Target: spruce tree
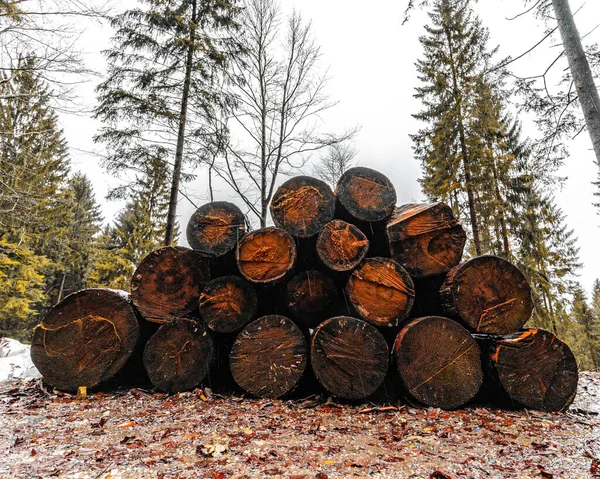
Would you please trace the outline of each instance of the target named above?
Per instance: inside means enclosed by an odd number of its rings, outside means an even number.
[[[577,284],[573,291],[573,296],[571,312],[571,319],[581,327],[580,339],[577,350],[575,353],[578,357],[586,358],[583,364],[583,369],[597,369],[598,365],[596,361],[596,350],[592,339],[594,322],[594,315],[592,310],[588,304],[584,291],[580,284]]]

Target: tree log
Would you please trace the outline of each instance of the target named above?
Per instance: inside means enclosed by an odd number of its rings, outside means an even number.
[[[397,263],[391,259],[381,258],[368,258],[353,272],[346,286],[347,295],[360,317],[378,327],[392,327],[397,326],[408,317],[413,304],[415,295],[413,281],[407,272]]]
[[[329,277],[315,270],[310,270],[301,273],[293,277],[288,284],[286,291],[287,306],[294,318],[307,327],[312,328],[328,317],[332,311],[337,305],[339,297],[338,291],[336,285]]]
[[[297,176],[286,181],[276,191],[271,202],[270,211],[275,225],[285,230],[293,236],[301,238],[306,238],[316,235],[326,223],[333,219],[335,211],[335,197],[330,187],[324,182],[318,179],[306,176]]]
[[[413,278],[420,278],[445,273],[460,262],[466,240],[466,235],[462,227],[454,216],[450,207],[442,202],[433,204],[408,204],[396,209],[393,216],[387,223],[386,231],[390,249],[391,257],[403,266]]]
[[[533,305],[530,286],[521,272],[509,262],[499,257],[488,255],[471,259],[453,268],[448,274],[440,290],[440,298],[442,306],[446,314],[456,317],[460,317],[470,328],[479,333],[499,334],[508,334],[518,331],[532,315]]]
[[[187,248],[167,246],[157,249],[145,257],[138,266],[133,276],[131,286],[131,298],[136,308],[145,319],[159,323],[167,322],[175,318],[182,317],[196,309],[199,303],[199,297],[204,287],[210,278],[210,274],[207,260],[197,252]]]
[[[143,356],[144,366],[153,385],[159,390],[170,393],[175,393],[189,390],[199,385],[206,376],[213,356],[213,343],[207,328],[203,323],[188,319],[175,319],[170,322],[162,325],[150,339],[146,345]]]
[[[239,271],[249,281],[259,284],[272,284],[284,278],[293,269],[296,258],[296,247],[292,236],[284,230],[274,227],[267,227],[252,232],[243,237],[238,246],[237,257]]]
[[[127,293],[108,289],[88,289],[71,294],[52,309],[34,330],[31,348],[31,359],[47,383],[58,389],[70,392],[77,391],[79,386],[94,387],[100,382],[109,379],[123,367],[133,351],[139,338],[139,327],[134,310],[127,298]]]
[[[550,332],[534,328],[505,336],[496,340],[490,356],[497,377],[504,390],[513,401],[528,408],[549,412],[566,410],[575,398],[578,380],[578,370],[575,358],[569,347]]]
[[[294,388],[302,376],[307,364],[308,348],[303,334],[293,321],[283,316],[277,315],[269,315],[261,318],[249,324],[238,336],[233,345],[230,356],[230,367],[235,382],[245,391],[255,396],[269,398],[277,398],[283,396]]]
[[[313,335],[311,343],[311,364],[316,377],[320,384],[333,395],[342,398],[355,400],[367,397],[374,393],[384,381],[387,372],[389,360],[389,350],[384,338],[375,327],[359,319],[346,316],[338,316],[327,320],[319,325]]]
[[[337,272],[343,272],[350,271],[356,267],[363,259],[367,254],[369,247],[369,241],[363,232],[356,226],[341,220],[334,220],[327,223],[323,228],[319,234],[316,245],[317,254],[322,263],[328,268]]]
[[[479,346],[467,330],[456,322],[442,317],[430,316],[413,320],[399,332],[394,343],[393,356],[395,367],[408,393],[418,401],[430,407],[439,407],[445,409],[453,409],[462,406],[474,397],[482,384],[483,376]]]
[[[212,331],[219,333],[230,333],[238,331],[253,319],[257,311],[257,296],[253,286],[238,276],[225,276],[213,280],[208,283],[200,296],[199,312],[201,317]]]

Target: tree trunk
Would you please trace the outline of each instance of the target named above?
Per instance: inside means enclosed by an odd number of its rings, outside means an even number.
[[[108,289],[87,289],[69,295],[60,303],[51,309],[42,322],[34,330],[31,348],[31,359],[47,383],[58,389],[71,392],[77,391],[79,386],[94,387],[100,382],[109,379],[123,367],[134,349],[139,337],[139,327],[134,310],[127,298],[127,293]]]
[[[380,387],[384,380],[388,369],[389,359],[389,350],[384,338],[376,328],[361,320],[345,316],[338,316],[330,319],[322,323],[314,332],[311,343],[311,364],[316,377],[320,384],[330,393],[337,397],[354,400],[366,398],[372,394]]]
[[[339,297],[338,289],[333,281],[328,277],[318,271],[310,270],[301,273],[293,277],[288,284],[286,290],[287,308],[295,319],[304,326],[311,328],[316,326],[322,321],[329,317],[338,303]]]
[[[581,106],[586,124],[592,143],[596,158],[596,162],[600,169],[600,97],[587,59],[573,17],[568,0],[552,0],[558,26],[571,73],[575,84],[579,102]]]
[[[448,409],[461,407],[475,396],[483,382],[483,374],[479,347],[467,330],[452,320],[441,317],[430,316],[413,320],[400,331],[394,343],[393,356],[395,367],[409,395],[427,406]]]
[[[340,272],[352,271],[365,257],[369,248],[369,241],[363,232],[356,226],[341,220],[333,220],[326,224],[321,231],[318,236],[316,244],[316,250],[320,260],[326,267],[333,271]]]

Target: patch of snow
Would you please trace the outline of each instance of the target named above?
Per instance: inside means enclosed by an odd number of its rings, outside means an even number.
[[[0,383],[7,381],[38,378],[42,376],[31,361],[30,352],[30,346],[21,343],[13,339],[7,338],[0,338]]]

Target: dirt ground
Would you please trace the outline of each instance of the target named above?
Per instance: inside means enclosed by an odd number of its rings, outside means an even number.
[[[170,396],[134,389],[120,393],[95,393],[82,400],[70,395],[46,391],[38,380],[0,386],[0,478],[32,478],[43,477],[107,479],[126,478],[310,478],[321,479],[355,477],[444,479],[467,478],[581,478],[600,477],[600,373],[581,373],[577,399],[566,414],[549,414],[530,411],[509,411],[478,407],[449,412],[436,409],[419,409],[408,406],[340,405],[319,397],[300,400],[260,400],[218,396],[202,390]]]

